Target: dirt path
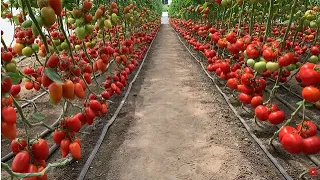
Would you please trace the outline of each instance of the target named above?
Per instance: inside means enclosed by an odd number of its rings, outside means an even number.
[[[199,67],[190,56],[180,43],[173,31],[168,25],[162,25],[143,70],[116,122],[111,128],[109,133],[92,164],[85,179],[132,180],[173,180],[180,179],[197,180],[244,179],[248,180],[271,179],[282,179],[281,176],[246,132],[242,126],[229,109],[216,89],[214,89],[209,80],[202,73]]]

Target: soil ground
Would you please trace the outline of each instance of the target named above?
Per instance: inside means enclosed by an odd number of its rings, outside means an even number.
[[[250,137],[242,125],[234,115],[207,77],[202,74],[199,66],[192,58],[180,42],[169,25],[162,25],[141,73],[118,117],[108,133],[87,174],[86,179],[126,180],[130,179],[149,180],[154,179],[161,180],[188,179],[192,180],[241,179],[251,180],[268,179],[282,179],[282,177],[266,157],[258,146]],[[70,171],[63,171],[66,172],[54,177],[61,179],[69,177]],[[73,166],[71,174],[76,174],[82,169]]]

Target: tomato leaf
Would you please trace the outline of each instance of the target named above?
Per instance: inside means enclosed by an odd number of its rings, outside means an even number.
[[[44,72],[48,77],[49,78],[53,81],[57,83],[61,84],[63,83],[60,78],[56,71],[54,69],[50,68],[45,68],[45,71]]]
[[[44,120],[45,118],[41,113],[37,112],[33,114],[32,113],[32,118],[33,118],[40,121]]]
[[[14,85],[18,84],[23,77],[24,76],[21,76],[19,72],[8,72],[7,71],[6,76],[11,78],[12,82],[13,86]]]
[[[304,101],[300,101],[296,103],[296,104],[300,106],[303,102]]]

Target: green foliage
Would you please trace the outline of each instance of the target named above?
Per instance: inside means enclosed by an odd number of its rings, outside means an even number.
[[[169,8],[169,5],[163,5],[162,8],[162,12],[168,12]]]

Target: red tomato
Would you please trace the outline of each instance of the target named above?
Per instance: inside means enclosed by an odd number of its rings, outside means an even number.
[[[238,85],[238,81],[237,78],[232,78],[227,81],[227,85],[229,88],[235,90],[233,89],[237,89]]]
[[[272,48],[267,48],[264,50],[263,51],[262,55],[265,60],[268,61],[273,61],[277,56],[279,52],[278,49]]]
[[[297,131],[301,133],[300,134],[301,136],[306,138],[307,137],[315,136],[317,133],[317,127],[313,122],[309,121],[304,121],[302,126],[301,122],[297,127]]]
[[[39,140],[33,143],[32,146],[32,150],[34,157],[38,160],[44,160],[48,157],[49,153],[49,147],[47,141],[43,139],[39,139]]]
[[[70,141],[69,139],[63,139],[61,142],[60,147],[62,155],[62,157],[66,157],[69,153],[69,149]]]
[[[252,99],[252,96],[249,95],[244,93],[240,93],[238,97],[241,102],[245,104],[250,104]]]
[[[285,126],[280,130],[279,134],[279,138],[280,142],[281,142],[284,135],[288,133],[293,133],[297,132],[295,128],[291,126]]]
[[[263,98],[260,96],[254,96],[251,101],[251,105],[254,109],[255,108],[258,106],[263,104]]]
[[[90,108],[94,111],[101,111],[102,109],[101,103],[99,101],[95,100],[90,100],[89,103]]]
[[[310,49],[311,54],[314,55],[318,56],[320,53],[320,51],[318,47],[316,46],[312,46]]]
[[[80,144],[76,142],[73,142],[73,143],[69,145],[70,152],[73,158],[77,160],[80,160],[81,158],[81,151]]]
[[[276,125],[282,123],[285,119],[285,115],[283,111],[277,111],[270,113],[268,117],[269,122],[272,124]]]
[[[62,140],[63,140],[65,136],[65,132],[57,129],[54,131],[53,138],[53,139],[56,144],[60,144]]]
[[[33,173],[38,172],[38,168],[33,164],[30,164],[28,168],[27,173]],[[35,176],[33,177],[23,178],[23,180],[37,180],[37,177]]]
[[[318,171],[317,168],[310,168],[309,171],[310,176],[315,177],[318,175]]]
[[[47,180],[48,178],[47,172],[45,172],[43,176],[39,176],[38,175],[37,180]],[[39,167],[38,172],[42,172],[44,169],[44,167]]]
[[[247,85],[247,86],[251,85],[252,82],[254,78],[254,75],[250,73],[244,73],[241,77],[241,82],[243,85]]]
[[[313,86],[308,86],[304,88],[303,87],[302,93],[302,97],[307,101],[312,102],[316,102],[320,100],[320,90],[317,88]]]
[[[14,158],[11,166],[12,171],[15,172],[23,173],[27,171],[29,166],[30,158],[30,156],[29,152],[25,151],[23,151],[19,152]]]
[[[3,108],[1,112],[1,116],[3,121],[9,124],[13,124],[16,123],[17,115],[16,117],[16,112],[12,106],[7,107]]]
[[[320,150],[320,137],[314,136],[310,137],[309,137],[305,139],[303,139],[303,143],[302,152],[307,155],[315,154],[319,152]]]
[[[246,49],[246,53],[248,57],[249,58],[250,58],[254,59],[259,57],[260,53],[260,49],[257,45],[253,44],[249,44],[251,45],[248,45]]]
[[[303,145],[303,141],[302,137],[298,134],[294,133],[288,133],[284,135],[281,142],[284,149],[288,151],[290,153],[295,154],[299,154],[302,150]]]
[[[11,149],[14,154],[16,154],[25,149],[27,145],[27,143],[25,139],[19,138],[15,138],[17,139],[12,140],[11,145]]]
[[[72,116],[74,117],[68,118],[66,121],[66,125],[67,123],[68,128],[75,132],[79,132],[81,128],[81,124],[82,126],[81,122],[77,116]]]
[[[256,118],[260,119],[258,120],[264,121],[268,120],[269,113],[267,107],[262,105],[260,105],[256,107],[255,110],[255,114]]]

